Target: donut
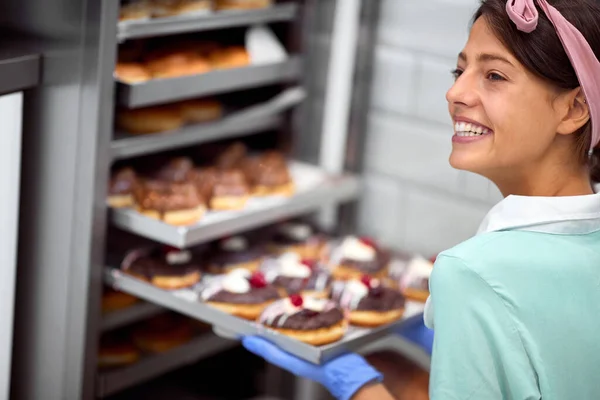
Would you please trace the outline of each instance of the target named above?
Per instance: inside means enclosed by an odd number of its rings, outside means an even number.
[[[277,226],[276,231],[272,238],[268,247],[270,252],[274,254],[281,254],[291,252],[298,254],[301,259],[316,260],[322,257],[326,244],[324,238],[315,234],[313,229],[309,224],[298,222],[289,222]]]
[[[103,292],[102,299],[102,313],[108,313],[124,309],[129,307],[138,302],[140,300],[136,297],[126,293],[108,288],[105,288]]]
[[[151,18],[152,14],[152,10],[150,6],[146,1],[138,0],[132,1],[126,1],[121,4],[120,8],[119,21],[124,21],[146,19]]]
[[[182,183],[191,182],[194,169],[194,162],[188,157],[175,157],[163,164],[152,174],[152,178],[161,181],[177,183]]]
[[[311,260],[303,260],[295,253],[283,253],[273,262],[271,267],[265,266],[265,275],[268,281],[280,290],[281,294],[285,296],[294,294],[298,294],[321,298],[328,298],[331,290],[332,279],[329,273],[323,268],[321,268],[318,262]]]
[[[169,290],[174,290],[186,288],[193,286],[199,282],[201,277],[201,265],[194,260],[193,254],[188,250],[180,250],[166,246],[158,248],[134,250],[127,255],[122,262],[121,269],[128,274],[162,289]]]
[[[163,353],[172,349],[180,346],[190,341],[193,337],[193,330],[191,325],[188,320],[168,314],[164,314],[152,318],[146,321],[133,332],[132,337],[133,341],[137,347],[146,352],[153,353]]]
[[[115,70],[115,77],[122,82],[130,84],[141,83],[145,82],[151,79],[152,77],[149,71],[141,64],[133,62],[117,62]]]
[[[206,11],[210,10],[212,5],[210,0],[152,0],[153,17],[160,18],[179,15],[192,12],[202,11]]]
[[[209,272],[215,274],[224,274],[237,269],[245,269],[251,272],[257,271],[260,267],[263,257],[263,251],[261,247],[252,243],[245,237],[241,235],[237,235],[217,241],[213,244],[213,248],[209,257],[208,268]]]
[[[404,296],[408,299],[419,302],[425,302],[429,296],[429,280],[433,266],[433,262],[417,255],[411,259],[401,270],[394,269],[390,270],[390,277],[396,281]]]
[[[206,99],[202,99],[198,100],[191,100],[180,102],[178,105],[184,120],[189,123],[199,123],[211,121],[219,119],[222,117],[223,109],[222,104],[216,100]]]
[[[235,142],[227,147],[217,158],[215,163],[217,168],[222,169],[228,169],[239,168],[243,167],[243,162],[245,158],[247,153],[247,149],[245,145],[241,142]]]
[[[238,210],[244,208],[250,197],[250,190],[243,172],[238,169],[231,169],[229,170],[221,170],[217,172],[216,179],[209,204],[211,209],[216,210]]]
[[[212,199],[213,191],[215,185],[217,181],[217,172],[216,168],[212,167],[206,167],[204,168],[196,168],[191,171],[189,175],[190,182],[192,182],[196,187],[198,191],[206,203],[210,204]]]
[[[281,297],[277,289],[268,283],[261,272],[250,273],[248,270],[242,268],[233,270],[210,281],[200,293],[201,298],[207,304],[216,308],[226,313],[248,320],[256,320],[266,307],[274,301]]]
[[[119,129],[131,134],[148,134],[176,130],[183,126],[184,120],[182,114],[178,108],[171,106],[156,106],[136,109],[118,109],[116,115],[116,124]]]
[[[208,54],[208,61],[213,68],[218,69],[237,68],[246,66],[250,64],[250,56],[244,47],[238,46],[232,46],[228,47],[216,49]]]
[[[327,299],[317,299],[309,296],[293,295],[287,298],[276,301],[265,309],[258,319],[259,323],[270,329],[308,344],[319,346],[335,342],[343,338],[347,328],[347,322],[344,317],[343,311],[332,301]]]
[[[279,152],[268,152],[261,155],[246,158],[243,167],[246,175],[252,187],[252,194],[255,196],[269,196],[273,195],[284,196],[290,196],[294,194],[295,190],[295,186],[292,180],[285,158]]]
[[[207,72],[211,69],[210,64],[203,58],[194,52],[190,51],[176,51],[162,49],[149,54],[146,58],[145,65],[153,78],[172,78],[199,74]]]
[[[133,364],[139,360],[140,356],[139,350],[135,347],[131,341],[126,335],[111,333],[111,334],[102,335],[98,352],[98,366],[101,368],[111,368],[120,367]]]
[[[365,327],[375,327],[388,324],[401,319],[404,313],[405,305],[405,299],[400,291],[385,286],[379,279],[373,278],[367,275],[363,275],[360,280],[353,279],[346,282],[336,282],[333,288],[332,295],[332,299],[338,303],[343,310],[348,311],[350,324]]]
[[[108,197],[107,202],[110,207],[115,208],[124,208],[133,206],[133,194],[134,188],[137,182],[137,176],[135,172],[132,168],[126,167],[120,169],[113,173],[110,179],[108,187]]]
[[[343,239],[339,245],[333,247],[329,256],[329,262],[333,269],[332,274],[336,280],[360,279],[361,276],[365,274],[382,279],[386,277],[388,273],[391,257],[390,253],[380,248],[372,239],[366,238],[359,238],[352,236],[348,236]]]
[[[197,223],[203,216],[206,210],[204,201],[197,191],[196,186],[191,183],[182,183],[170,182],[158,180],[146,179],[136,186],[134,193],[135,208],[140,213],[150,218],[161,220],[167,224],[181,226]]]
[[[220,10],[243,9],[251,9],[264,8],[268,7],[272,5],[272,0],[216,0],[215,9]]]

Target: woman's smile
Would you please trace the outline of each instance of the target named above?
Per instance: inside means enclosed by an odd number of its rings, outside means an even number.
[[[454,118],[454,130],[453,143],[471,143],[477,141],[483,140],[489,137],[493,134],[493,131],[489,128],[472,120],[464,118]]]

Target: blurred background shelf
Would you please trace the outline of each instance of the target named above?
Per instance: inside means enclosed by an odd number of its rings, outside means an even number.
[[[146,302],[140,302],[124,309],[108,313],[102,316],[101,331],[106,331],[113,330],[156,315],[164,311],[164,308],[152,303]]]
[[[302,58],[298,56],[292,56],[285,62],[212,71],[207,73],[183,77],[167,79],[157,79],[138,84],[132,84],[118,83],[120,105],[129,108],[136,108],[198,97],[213,95],[281,83],[291,82],[300,78],[302,69]]]
[[[299,8],[297,3],[277,4],[265,9],[238,11],[221,11],[198,16],[183,16],[152,19],[144,21],[134,21],[120,22],[118,26],[117,39],[120,41],[143,38],[220,29],[268,23],[290,21],[297,17]]]

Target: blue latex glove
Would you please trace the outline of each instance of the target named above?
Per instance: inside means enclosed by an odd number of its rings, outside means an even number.
[[[403,324],[400,327],[396,332],[397,334],[419,346],[430,355],[432,354],[433,341],[434,331],[426,327],[422,318],[416,318]]]
[[[262,357],[267,361],[298,376],[310,379],[323,385],[338,400],[349,400],[357,391],[370,382],[381,382],[383,378],[382,374],[369,365],[364,358],[357,354],[351,353],[340,356],[322,365],[316,365],[300,359],[280,349],[273,344],[259,337],[253,336],[242,337],[242,345],[251,352]]]

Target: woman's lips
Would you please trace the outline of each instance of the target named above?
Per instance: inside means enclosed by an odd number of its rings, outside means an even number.
[[[470,143],[484,139],[484,138],[493,134],[492,130],[471,120],[457,119],[454,125],[454,129],[455,133],[453,137],[453,143]]]

